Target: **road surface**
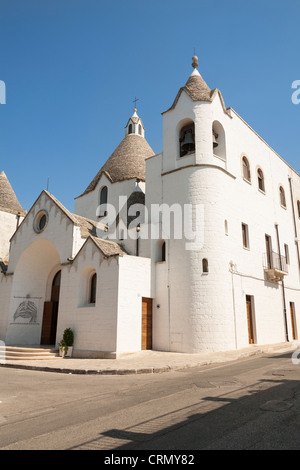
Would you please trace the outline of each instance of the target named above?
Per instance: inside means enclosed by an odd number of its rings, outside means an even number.
[[[0,368],[0,450],[113,450],[118,451],[143,450],[164,451],[189,451],[207,449],[300,449],[300,366],[292,363],[290,352],[280,355],[263,355],[259,357],[242,359],[229,363],[187,369],[159,374],[146,374],[119,376],[61,374],[57,373]]]

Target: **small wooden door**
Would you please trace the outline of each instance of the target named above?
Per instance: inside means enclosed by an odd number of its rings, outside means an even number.
[[[56,338],[57,320],[58,316],[59,298],[60,290],[61,270],[55,276],[53,280],[51,294],[51,300],[44,303],[43,322],[42,324],[41,339],[40,345],[51,345],[55,344]]]
[[[290,310],[291,320],[292,332],[293,340],[295,340],[297,339],[296,326],[295,313],[295,309],[294,302],[290,302]]]
[[[141,343],[141,349],[143,350],[152,349],[152,299],[148,298],[142,298],[142,320]]]
[[[246,304],[247,316],[248,330],[248,334],[249,344],[254,344],[254,337],[253,320],[252,303],[251,296],[246,295]]]
[[[50,345],[55,344],[56,334],[57,319],[58,307],[58,302],[53,301],[49,301],[44,303],[43,321],[42,325],[41,340],[41,345]]]

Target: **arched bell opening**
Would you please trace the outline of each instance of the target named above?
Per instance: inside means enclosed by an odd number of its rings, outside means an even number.
[[[218,157],[225,161],[226,161],[226,145],[225,132],[223,127],[220,122],[216,121],[214,121],[212,127],[212,140],[213,154]]]
[[[191,154],[195,152],[195,126],[194,122],[191,120],[189,121],[183,125],[179,131],[179,143],[180,157]]]

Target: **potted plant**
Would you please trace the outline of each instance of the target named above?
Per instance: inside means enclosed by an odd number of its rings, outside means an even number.
[[[65,357],[68,351],[68,347],[63,339],[62,341],[61,339],[60,343],[58,343],[59,350],[59,354],[61,357]]]
[[[68,329],[65,329],[63,334],[63,338],[59,344],[58,344],[60,351],[60,355],[63,357],[71,357],[72,355],[73,346],[74,340],[74,334],[71,328],[66,328]]]

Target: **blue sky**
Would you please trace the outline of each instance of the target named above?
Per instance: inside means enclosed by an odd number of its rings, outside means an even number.
[[[0,169],[5,171],[23,207],[28,210],[49,181],[49,189],[69,210],[74,211],[74,198],[82,193],[106,160],[124,137],[124,126],[132,113],[134,97],[140,98],[136,106],[145,126],[147,140],[156,153],[162,150],[162,113],[171,105],[180,87],[184,85],[192,70],[191,65],[194,47],[199,60],[199,71],[210,87],[221,89],[226,105],[234,109],[291,165],[300,173],[300,141],[299,136],[300,106],[292,103],[292,81],[300,80],[299,59],[300,30],[299,26],[300,2],[295,0],[253,0],[249,1],[193,0],[186,2],[175,0],[141,0],[133,2],[120,0],[0,0],[0,79],[6,83],[6,105],[0,105]]]

